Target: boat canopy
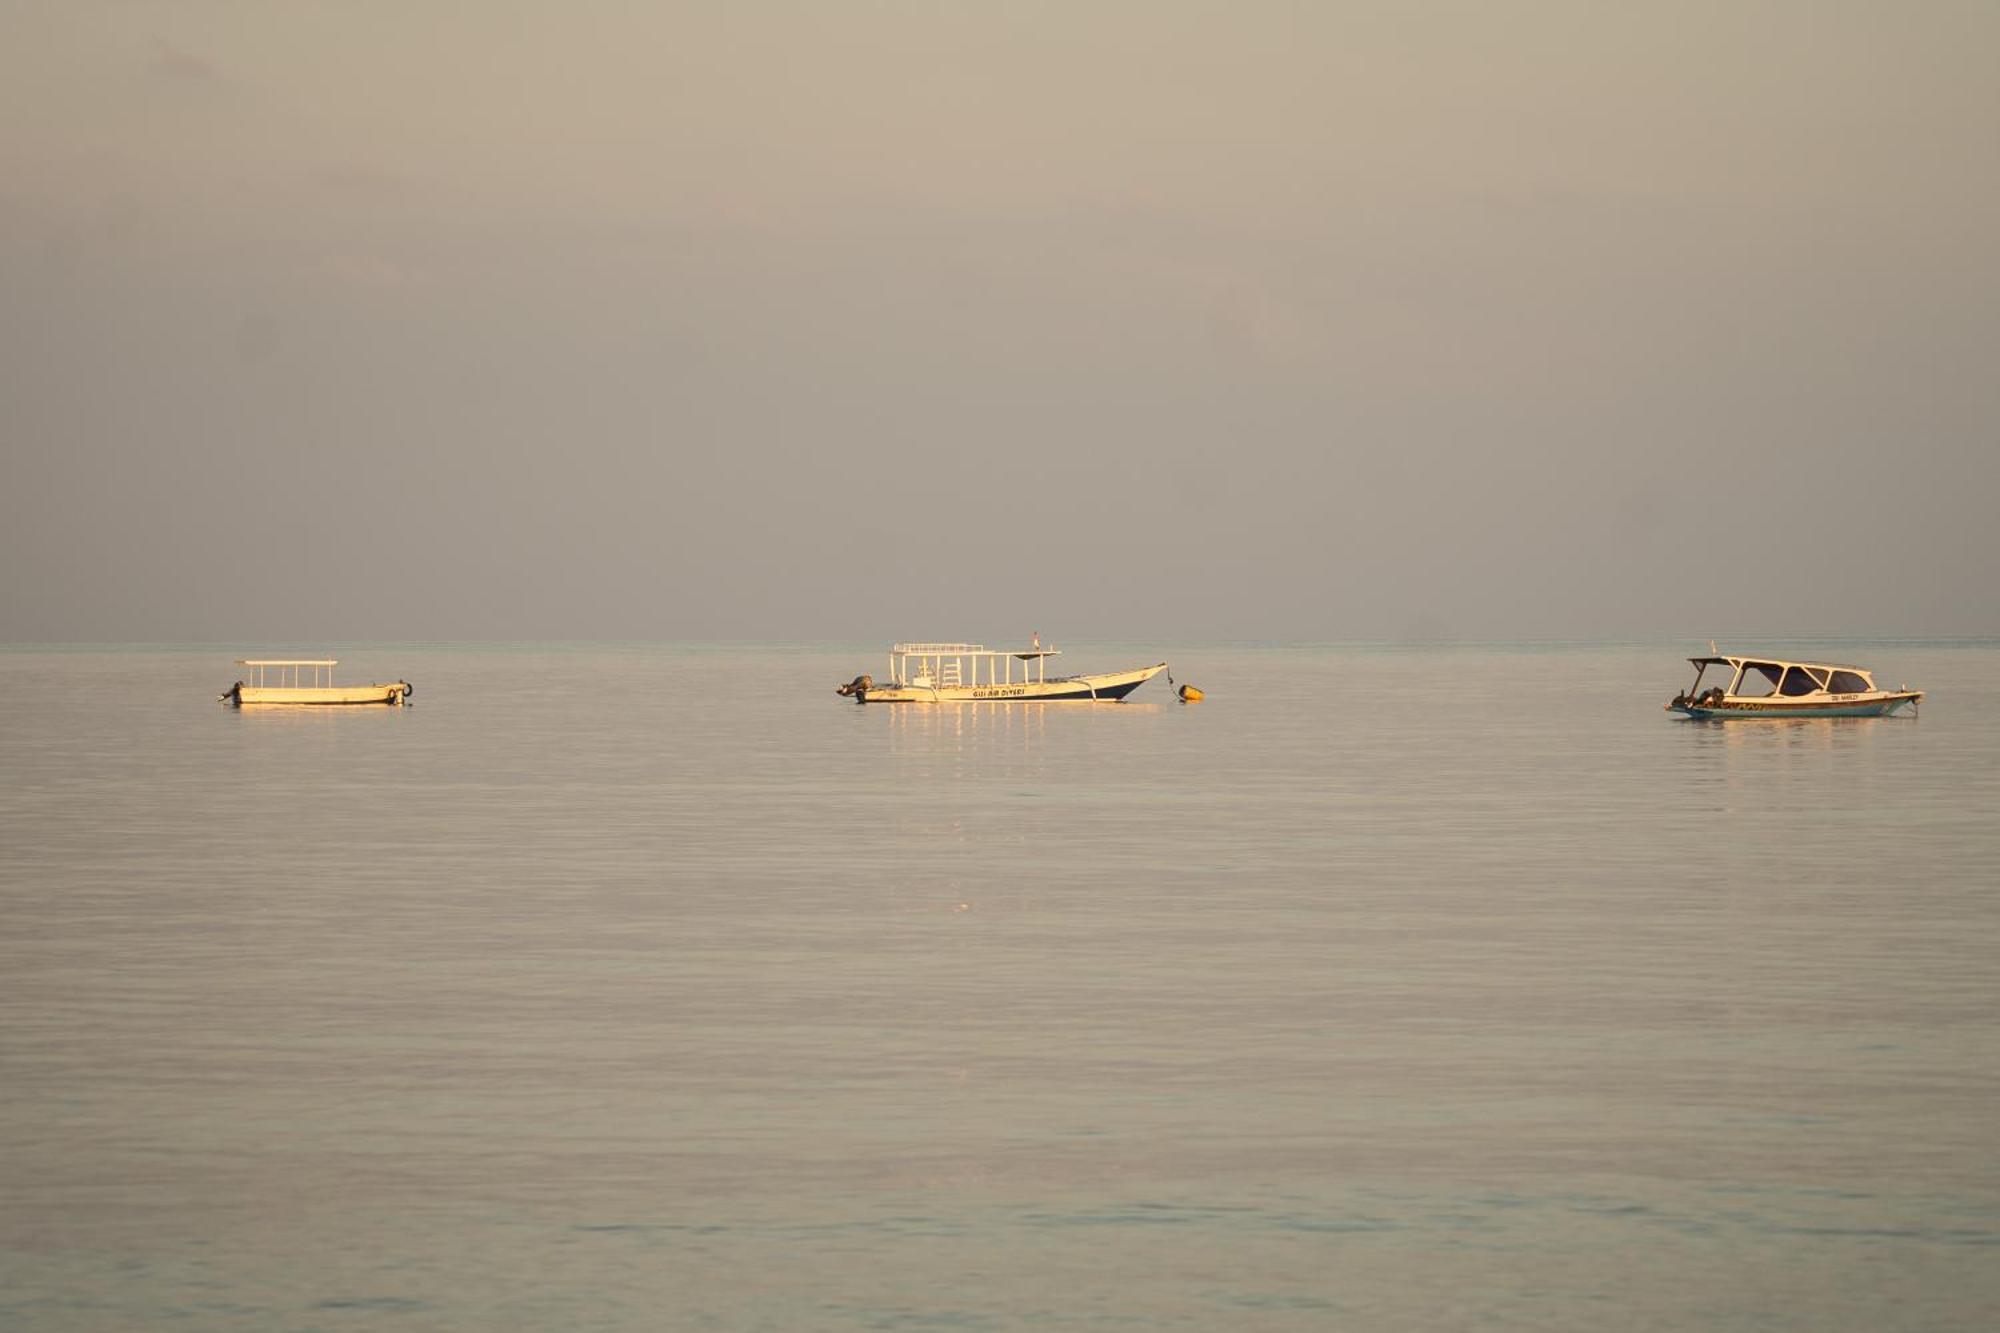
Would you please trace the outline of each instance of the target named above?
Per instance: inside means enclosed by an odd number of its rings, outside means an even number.
[[[892,653],[901,656],[964,656],[1011,657],[1023,660],[1059,655],[1061,650],[1051,647],[1034,646],[1020,649],[988,649],[982,645],[961,643],[900,643],[893,646]]]
[[[275,672],[277,685],[284,688],[287,684],[286,673],[290,673],[289,686],[294,688],[309,684],[313,688],[332,687],[332,668],[338,665],[337,659],[236,659],[236,665],[251,668],[251,685],[260,688],[265,687],[270,680],[270,673]],[[310,671],[310,680],[301,675],[305,671]]]
[[[1734,668],[1749,663],[1780,667],[1799,666],[1818,671],[1846,671],[1861,672],[1863,668],[1842,664],[1812,663],[1783,659],[1738,655],[1714,655],[1688,658],[1691,664],[1701,667],[1726,665]]]
[[[1023,661],[1022,683],[1031,678],[1038,682],[1045,680],[1045,659],[1061,654],[1058,648],[1042,646],[1038,637],[1029,647],[993,649],[978,644],[916,642],[895,644],[890,651],[890,678],[899,685],[980,685],[983,665],[985,686],[1013,684],[1012,661]]]
[[[1696,687],[1709,666],[1723,667],[1731,672],[1726,692],[1731,695],[1743,694],[1742,684],[1755,676],[1767,682],[1772,693],[1794,697],[1813,693],[1858,694],[1876,690],[1871,673],[1861,667],[1739,655],[1716,654],[1688,658],[1696,668]]]

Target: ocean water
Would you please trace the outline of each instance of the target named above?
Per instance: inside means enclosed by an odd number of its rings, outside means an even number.
[[[1698,646],[1074,648],[1065,664],[1107,670],[1167,658],[1210,699],[1182,707],[1158,680],[1125,704],[855,707],[831,687],[882,662],[872,647],[375,647],[345,652],[341,680],[412,680],[411,709],[233,711],[212,701],[235,677],[228,650],[0,650],[0,1327],[15,1329],[1972,1329],[2000,1313],[2000,644],[1812,645],[1933,692],[1918,718],[1690,724],[1662,713]]]

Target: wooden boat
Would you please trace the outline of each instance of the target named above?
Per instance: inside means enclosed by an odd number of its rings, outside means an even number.
[[[1923,698],[1922,690],[1884,690],[1877,687],[1870,672],[1860,667],[1718,654],[1687,659],[1697,670],[1692,686],[1663,705],[1667,711],[1698,719],[1887,716],[1907,704],[1914,711]],[[1727,682],[1701,690],[1704,673],[1712,667],[1723,668]]]
[[[898,643],[890,651],[888,680],[880,683],[865,674],[836,689],[840,695],[854,698],[856,702],[969,702],[1120,701],[1168,666],[1164,663],[1116,673],[1047,677],[1046,660],[1061,653],[1059,649],[1041,646],[1038,634],[1028,648],[994,650],[973,643]],[[1021,662],[1018,680],[1014,663]]]
[[[238,680],[219,700],[237,705],[344,705],[377,704],[402,705],[414,690],[407,681],[346,686],[333,685],[332,672],[338,660],[293,660],[237,659],[236,664],[249,670],[250,680]]]

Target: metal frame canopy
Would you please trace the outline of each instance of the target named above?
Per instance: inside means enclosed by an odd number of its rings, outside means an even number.
[[[991,649],[975,643],[897,643],[890,650],[890,677],[898,686],[910,685],[913,680],[922,684],[988,686],[1013,684],[1011,661],[1020,659],[1024,664],[1022,683],[1045,681],[1045,659],[1061,654],[1058,648],[1044,647],[1038,641],[1027,648]],[[913,658],[919,675],[906,679],[904,672]],[[985,662],[985,681],[980,680],[980,663]],[[1035,664],[1032,678],[1026,664]]]
[[[1712,655],[1687,658],[1690,663],[1699,667],[1714,665],[1728,665],[1735,666],[1747,663],[1760,663],[1782,667],[1795,665],[1821,670],[1842,670],[1858,672],[1866,672],[1865,668],[1847,664],[1798,661],[1750,655]]]
[[[266,669],[277,669],[280,687],[284,687],[284,670],[291,669],[290,688],[300,687],[299,668],[312,668],[312,687],[321,686],[320,669],[326,672],[325,686],[331,687],[331,669],[338,664],[337,659],[237,659],[234,664],[252,669],[255,679],[249,683],[260,688],[266,686]]]
[[[1843,664],[1808,662],[1750,655],[1713,655],[1687,658],[1696,668],[1695,678],[1687,693],[1691,699],[1698,691],[1706,670],[1710,665],[1729,669],[1728,683],[1722,687],[1725,696],[1736,696],[1750,670],[1755,669],[1771,683],[1773,694],[1799,695],[1813,692],[1846,694],[1865,693],[1878,690],[1871,671],[1865,668]],[[1841,683],[1834,679],[1836,673],[1847,673],[1859,678],[1863,689],[1840,688]],[[1811,683],[1811,689],[1787,688],[1795,672]]]

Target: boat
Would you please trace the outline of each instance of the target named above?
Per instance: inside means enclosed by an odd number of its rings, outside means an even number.
[[[1122,672],[1048,677],[1047,659],[1060,655],[1060,649],[1042,646],[1037,633],[1029,647],[994,649],[970,643],[898,643],[889,650],[889,678],[881,683],[866,674],[838,687],[836,692],[859,703],[920,702],[924,703],[971,702],[1120,701],[1167,667],[1167,662]]]
[[[1698,719],[1889,716],[1907,704],[1914,713],[1924,696],[1921,690],[1878,688],[1869,670],[1853,666],[1723,654],[1711,649],[1711,655],[1687,659],[1697,669],[1692,686],[1663,705],[1667,711]],[[1727,682],[1701,689],[1707,669],[1722,668]]]
[[[414,689],[407,681],[344,686],[333,684],[332,669],[339,663],[334,659],[238,659],[235,664],[248,670],[250,680],[238,680],[219,700],[240,706],[257,705],[400,705],[407,702]]]

